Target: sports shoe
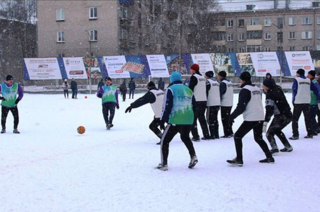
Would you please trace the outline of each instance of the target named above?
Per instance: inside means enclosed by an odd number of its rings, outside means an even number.
[[[196,142],[200,141],[200,140],[199,136],[198,138],[193,137],[192,140],[192,141]]]
[[[261,163],[274,163],[275,161],[273,157],[269,157],[265,159],[258,161]]]
[[[156,143],[156,145],[161,145],[161,140],[160,142]]]
[[[191,159],[189,164],[188,167],[189,168],[191,169],[195,167],[195,166],[198,162],[198,160],[196,156],[193,156]]]
[[[160,163],[160,165],[159,163],[157,167],[154,168],[164,171],[168,171],[168,166],[166,165],[164,165]]]
[[[2,129],[1,131],[1,135],[2,134],[6,133],[6,129]]]
[[[20,132],[16,129],[14,129],[13,132],[15,134],[20,134]]]
[[[288,139],[292,140],[298,140],[299,138],[299,136],[293,136]]]
[[[228,163],[234,166],[237,166],[242,167],[243,165],[243,160],[241,160],[236,158],[232,160],[227,160]]]
[[[294,149],[290,146],[291,147],[286,147],[280,150],[282,152],[292,152],[293,150]]]
[[[307,139],[313,139],[313,135],[308,135],[303,138]]]
[[[279,149],[272,149],[270,150],[271,154],[278,153],[279,153]]]

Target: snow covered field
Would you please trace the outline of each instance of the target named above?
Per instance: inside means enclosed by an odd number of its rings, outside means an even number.
[[[116,111],[113,130],[107,131],[102,116],[100,100],[93,95],[89,95],[87,100],[80,94],[78,100],[65,100],[62,95],[26,95],[19,105],[21,135],[12,134],[12,114],[8,116],[7,127],[8,134],[0,135],[0,212],[83,212],[96,212],[100,211],[115,212],[164,212],[233,211],[258,212],[262,211],[271,212],[320,212],[320,135],[312,140],[302,139],[290,142],[295,150],[291,153],[281,153],[275,156],[276,164],[258,164],[265,156],[254,141],[252,131],[244,138],[244,167],[231,167],[224,161],[234,158],[235,154],[233,139],[224,139],[205,141],[194,143],[199,162],[193,170],[188,169],[189,157],[188,152],[178,136],[171,142],[169,160],[169,172],[163,172],[153,168],[160,162],[159,146],[154,144],[159,141],[148,128],[153,116],[150,106],[132,110],[131,114],[123,113],[132,100],[120,104],[120,110]],[[76,130],[79,125],[85,126],[87,131],[84,135],[78,135]],[[302,116],[300,122],[300,138],[306,135]],[[285,130],[287,137],[291,136],[291,123]],[[235,131],[243,119],[239,116],[234,126]],[[291,94],[287,94],[288,100],[291,101]],[[278,144],[282,149],[282,145],[277,139]],[[220,124],[220,135],[222,135],[222,129]]]

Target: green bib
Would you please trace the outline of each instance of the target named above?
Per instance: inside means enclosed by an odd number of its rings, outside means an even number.
[[[4,83],[2,84],[1,85],[1,91],[2,95],[5,99],[5,101],[2,101],[1,105],[7,107],[16,107],[15,100],[16,102],[18,91],[18,83],[14,83],[11,87],[9,87]]]
[[[177,85],[173,85],[168,88],[172,91],[173,95],[173,107],[171,113],[169,117],[169,122],[170,124],[183,125],[192,125],[194,121],[194,114],[193,110],[192,101],[193,94],[192,90],[185,86],[181,84],[175,84]]]
[[[103,89],[102,103],[111,102],[117,103],[116,97],[115,93],[116,95],[117,87],[115,85],[107,86],[106,85],[102,87]]]

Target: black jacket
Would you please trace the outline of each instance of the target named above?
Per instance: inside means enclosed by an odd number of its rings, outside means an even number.
[[[136,102],[131,103],[131,107],[133,108],[137,108],[144,105],[149,103],[151,104],[155,102],[156,101],[156,97],[155,96],[151,91],[152,90],[159,90],[155,88],[157,87],[152,87],[146,94],[135,101]]]
[[[230,81],[225,78],[223,78],[220,83],[220,99],[222,99],[222,96],[226,93],[227,89],[227,87],[226,83],[222,82],[224,80]]]
[[[136,86],[136,85],[134,81],[130,81],[128,85],[129,89],[131,90],[135,90]]]
[[[75,81],[71,81],[71,90],[77,90],[77,82]]]
[[[251,99],[251,92],[249,90],[245,89],[241,89],[239,94],[239,98],[238,103],[236,108],[231,115],[231,119],[233,120],[235,119],[244,112],[247,106],[247,105]],[[242,85],[241,84],[241,88],[245,87],[247,85],[254,86],[251,81],[249,81]]]
[[[266,93],[266,110],[265,121],[268,122],[269,122],[272,116],[275,115],[283,115],[290,116],[292,115],[290,106],[289,105],[286,99],[286,97],[281,87],[276,85],[272,88]]]

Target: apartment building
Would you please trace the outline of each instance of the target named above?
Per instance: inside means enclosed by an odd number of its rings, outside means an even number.
[[[118,12],[119,0],[70,0],[66,1],[54,0],[43,0],[38,2],[38,21],[37,25],[38,43],[38,57],[63,57],[82,56],[82,57],[90,55],[98,56],[107,55],[118,55],[118,45],[119,41],[118,36]]]

